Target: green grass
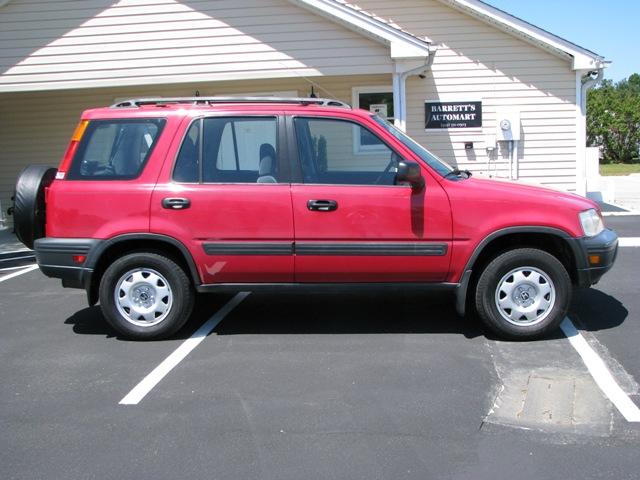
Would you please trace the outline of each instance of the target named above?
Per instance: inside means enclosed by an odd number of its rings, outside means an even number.
[[[631,164],[600,164],[600,174],[604,176],[627,175],[633,173],[640,173],[640,163],[635,163]]]

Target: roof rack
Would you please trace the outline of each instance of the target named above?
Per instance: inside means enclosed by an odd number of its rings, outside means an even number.
[[[187,104],[198,105],[202,104],[207,105],[222,103],[282,103],[306,105],[331,106],[346,108],[352,108],[349,104],[338,100],[322,98],[296,98],[274,97],[165,97],[155,97],[153,98],[141,98],[124,100],[112,105],[111,108],[132,108],[149,105]]]

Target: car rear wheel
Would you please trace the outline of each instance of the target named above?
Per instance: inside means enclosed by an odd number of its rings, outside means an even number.
[[[133,253],[120,258],[107,268],[100,282],[100,302],[103,313],[109,324],[122,335],[132,339],[149,340],[166,338],[178,331],[187,321],[192,311],[194,302],[194,293],[185,271],[171,259],[155,253]]]
[[[25,168],[19,176],[16,182],[12,212],[14,217],[14,227],[16,235],[21,242],[29,248],[33,248],[35,240],[42,238],[45,234],[45,190],[54,180],[57,170],[50,167],[34,165]]]
[[[525,340],[543,337],[557,328],[567,313],[570,304],[572,292],[571,281],[563,264],[555,257],[547,252],[536,249],[517,249],[503,253],[491,261],[480,275],[475,294],[475,304],[480,317],[488,328],[503,338]]]

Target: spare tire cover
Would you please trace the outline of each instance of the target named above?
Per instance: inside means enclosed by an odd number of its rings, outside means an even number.
[[[17,179],[14,198],[14,227],[16,235],[21,242],[25,244],[28,248],[32,248],[35,240],[44,236],[45,232],[45,188],[51,184],[55,177],[57,170],[49,166],[27,166],[21,173]]]

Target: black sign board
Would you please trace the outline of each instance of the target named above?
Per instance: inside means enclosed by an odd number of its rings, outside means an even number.
[[[432,129],[457,128],[473,128],[482,126],[482,101],[477,101],[465,102],[461,101],[447,102],[431,102],[427,101],[425,104],[425,129]]]

